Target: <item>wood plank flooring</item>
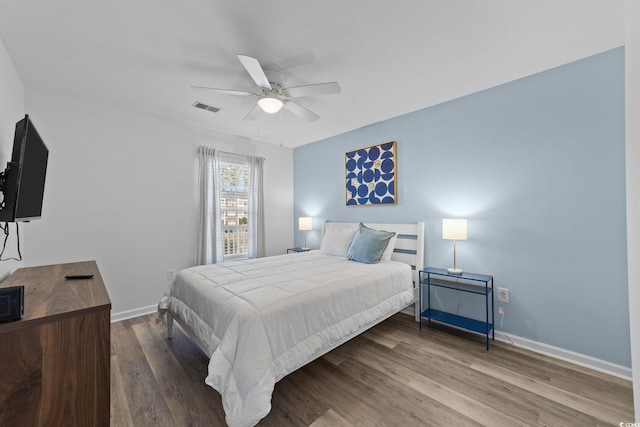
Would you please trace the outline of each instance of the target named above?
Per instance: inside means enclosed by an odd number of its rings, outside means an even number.
[[[410,316],[398,314],[281,380],[275,387],[270,414],[260,422],[259,426],[367,427],[378,426],[607,426],[633,421],[632,387],[630,382],[495,341],[486,353],[482,337],[442,326],[434,325],[420,330]],[[176,325],[173,339],[166,340],[166,328],[155,323],[155,315],[148,315],[112,324],[111,381],[111,426],[225,426],[220,394],[204,384],[208,359]]]

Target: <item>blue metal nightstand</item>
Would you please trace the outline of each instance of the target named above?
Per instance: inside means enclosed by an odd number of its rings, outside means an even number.
[[[310,251],[310,248],[307,248],[296,247],[292,248],[288,248],[287,250],[287,254],[291,253],[295,253],[302,252]]]
[[[494,288],[493,276],[464,272],[460,274],[453,274],[444,269],[428,267],[419,272],[419,281],[420,327],[422,329],[422,318],[427,318],[429,322],[433,320],[480,333],[486,335],[486,349],[489,350],[489,334],[492,333],[492,339],[495,340]],[[431,287],[443,288],[485,296],[485,321],[479,320],[431,308]],[[423,307],[423,286],[427,287],[427,305],[425,310]],[[489,302],[492,306],[489,311]]]

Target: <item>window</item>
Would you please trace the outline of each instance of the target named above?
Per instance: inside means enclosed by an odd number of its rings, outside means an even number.
[[[196,261],[198,265],[217,263],[240,258],[253,258],[264,256],[264,245],[263,168],[264,158],[255,156],[244,156],[219,152],[212,147],[200,146],[198,150],[199,164],[199,191],[200,205],[197,228]]]
[[[233,161],[226,159],[220,159],[220,182],[221,186],[220,201],[223,240],[224,260],[248,258],[248,226],[249,214],[248,210],[249,166],[247,162]]]

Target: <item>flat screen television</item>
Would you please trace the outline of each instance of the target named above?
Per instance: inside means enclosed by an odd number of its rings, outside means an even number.
[[[0,190],[5,195],[0,206],[0,222],[10,222],[29,221],[41,217],[48,156],[48,150],[27,114],[25,117],[16,124],[12,156],[4,172],[0,174]]]

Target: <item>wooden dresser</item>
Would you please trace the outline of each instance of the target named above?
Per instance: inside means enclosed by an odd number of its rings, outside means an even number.
[[[24,315],[21,320],[0,324],[0,426],[108,426],[110,421],[110,300],[95,260],[83,262],[24,268],[19,269],[0,283],[0,287],[24,285]],[[92,279],[65,280],[67,274],[94,274]]]

